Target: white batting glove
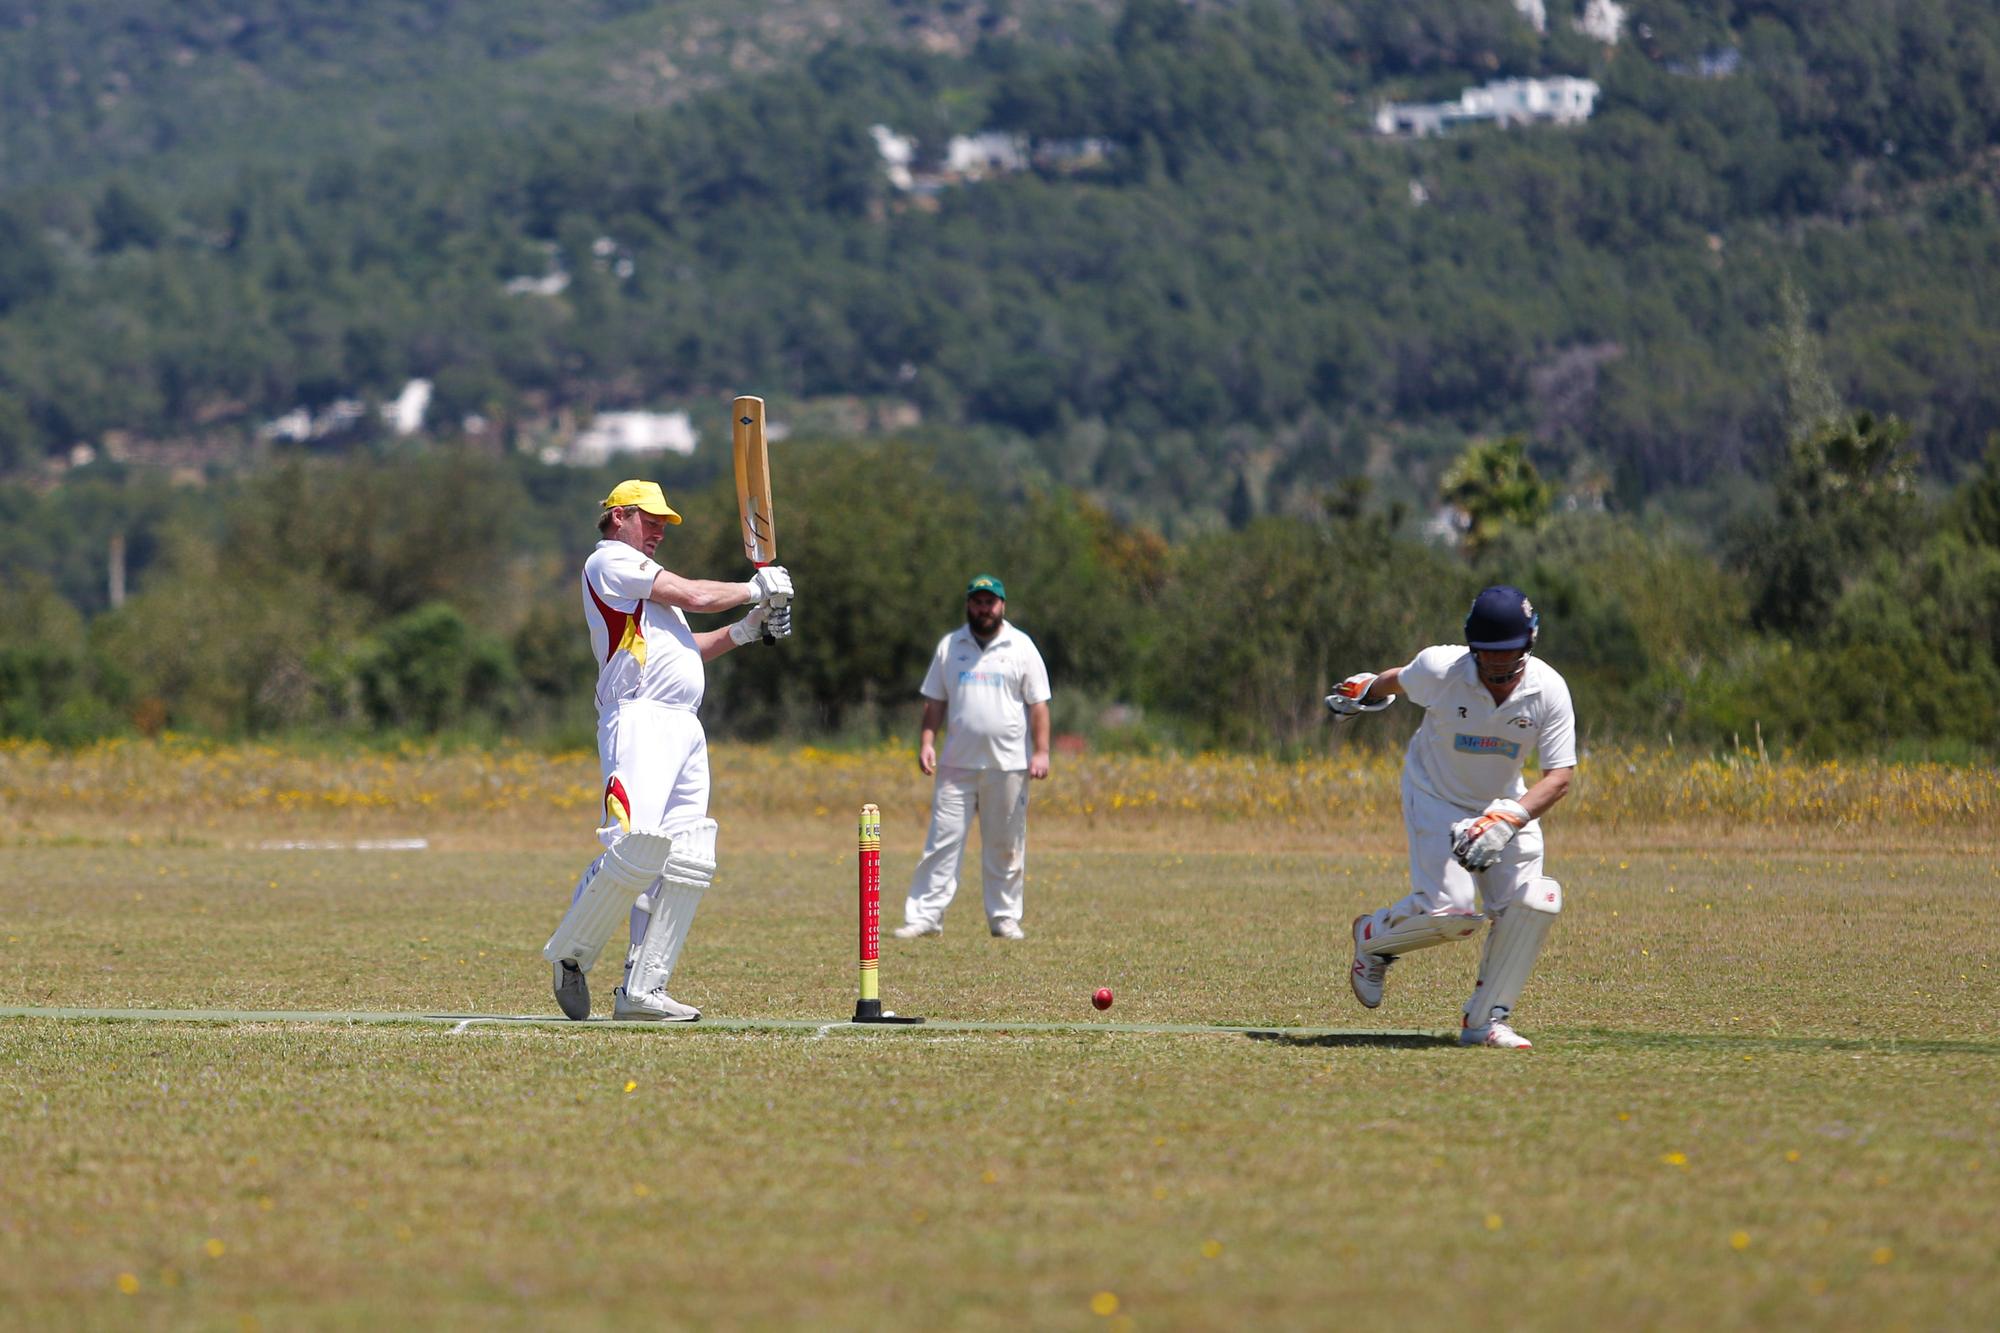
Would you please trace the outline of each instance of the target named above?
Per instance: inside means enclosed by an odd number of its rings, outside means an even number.
[[[751,603],[760,604],[789,599],[793,593],[792,581],[787,570],[781,566],[773,565],[758,569],[754,577],[745,584]]]
[[[1393,704],[1396,696],[1392,695],[1376,701],[1365,701],[1365,694],[1377,678],[1376,672],[1351,675],[1325,697],[1325,704],[1334,715],[1336,723],[1345,723],[1364,713],[1380,712]]]
[[[781,604],[773,603],[768,609],[764,623],[765,642],[788,638],[792,631],[792,603],[788,600]]]
[[[1498,861],[1504,848],[1530,819],[1525,807],[1511,799],[1503,798],[1494,801],[1478,817],[1459,821],[1452,826],[1452,850],[1455,858],[1466,870],[1483,871]]]
[[[787,637],[791,632],[791,612],[790,603],[779,606],[767,605],[756,605],[743,618],[729,626],[731,641],[739,647],[761,639],[768,643]]]

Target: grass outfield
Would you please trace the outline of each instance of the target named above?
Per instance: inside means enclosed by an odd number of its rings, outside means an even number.
[[[2000,985],[1990,911],[2000,878],[1979,836],[1880,852],[1837,828],[1658,837],[1644,847],[1561,811],[1550,822],[1553,863],[1569,902],[1519,1013],[1534,1052],[1461,1051],[1443,1044],[1476,961],[1470,945],[1427,951],[1397,968],[1384,1009],[1365,1014],[1345,990],[1345,922],[1400,890],[1396,828],[1341,821],[1198,821],[1125,837],[1073,814],[1037,818],[1025,943],[988,939],[969,888],[937,940],[884,943],[883,993],[892,1008],[1019,1030],[369,1024],[0,1018],[0,1323],[68,1327],[657,1322],[672,1326],[1166,1327],[1400,1325],[1987,1328],[2000,1320],[1992,1225],[2000,1205]],[[165,818],[111,843],[71,827],[0,848],[0,1007],[553,1014],[537,949],[587,848],[495,815],[485,837],[463,819],[424,852],[260,851],[293,823],[250,809],[188,834]],[[725,810],[721,878],[696,925],[674,989],[718,1019],[839,1020],[853,1009],[853,846],[846,818],[758,820]],[[884,872],[892,924],[921,813],[892,808]],[[369,833],[438,833],[414,807],[385,813]],[[1246,1025],[1255,1034],[1142,1033],[1112,1025]],[[1109,1014],[1089,1007],[1099,984],[1118,992]]]

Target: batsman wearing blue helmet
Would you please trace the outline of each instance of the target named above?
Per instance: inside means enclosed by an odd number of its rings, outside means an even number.
[[[1541,817],[1568,793],[1576,762],[1574,711],[1567,685],[1555,670],[1533,656],[1540,618],[1520,589],[1497,585],[1479,592],[1464,623],[1465,644],[1427,647],[1405,666],[1350,676],[1325,701],[1339,723],[1390,707],[1400,695],[1426,711],[1409,745],[1401,779],[1412,892],[1389,907],[1354,918],[1350,979],[1355,996],[1368,1009],[1380,1006],[1390,965],[1409,952],[1486,933],[1477,981],[1462,1013],[1459,1043],[1502,1048],[1531,1047],[1512,1027],[1513,1011],[1562,903],[1560,884],[1545,875]],[[1522,774],[1529,756],[1538,756],[1540,778],[1529,787]]]

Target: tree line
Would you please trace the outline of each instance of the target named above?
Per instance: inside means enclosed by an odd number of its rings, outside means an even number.
[[[1326,495],[1313,516],[1278,515],[1171,543],[1070,489],[1028,490],[961,472],[953,442],[786,441],[777,462],[781,547],[801,589],[793,639],[730,653],[712,667],[705,720],[715,735],[844,741],[907,733],[931,645],[962,618],[962,587],[973,571],[1000,572],[1010,588],[1009,615],[1040,643],[1056,685],[1055,726],[1103,746],[1310,753],[1330,743],[1319,698],[1347,673],[1397,664],[1429,642],[1453,642],[1474,591],[1503,580],[1527,588],[1545,618],[1540,651],[1571,680],[1587,740],[1723,747],[1752,742],[1807,753],[1990,757],[2000,700],[2000,441],[1959,487],[1942,496],[1917,486],[1901,421],[1839,410],[1806,423],[1792,440],[1773,504],[1720,542],[1628,515],[1553,509],[1518,441],[1475,441],[1453,469],[1459,498],[1483,516],[1477,539],[1453,549],[1423,535],[1409,510],[1355,479]],[[66,743],[161,730],[219,736],[442,737],[588,745],[593,674],[575,579],[612,476],[459,452],[362,460],[301,457],[210,491],[168,493],[116,470],[42,496],[0,487],[8,580],[0,592],[0,734]],[[729,481],[690,470],[663,474],[686,524],[670,530],[659,557],[678,572],[713,578],[745,574]],[[101,558],[116,533],[133,565],[129,599],[105,606]],[[1372,729],[1363,743],[1393,743],[1411,715]]]

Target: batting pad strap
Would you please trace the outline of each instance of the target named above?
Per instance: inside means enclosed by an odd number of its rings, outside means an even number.
[[[661,831],[625,834],[588,868],[564,917],[542,952],[548,962],[571,960],[586,972],[593,966],[617,924],[626,917],[635,900],[660,875],[669,858],[673,840]]]
[[[1379,956],[1390,957],[1474,936],[1487,919],[1478,912],[1449,911],[1431,914],[1399,914],[1390,909],[1380,909],[1362,924],[1358,944],[1362,952]]]
[[[1478,982],[1465,1008],[1465,1024],[1475,1027],[1510,1017],[1561,907],[1562,899],[1560,883],[1547,877],[1531,880],[1518,900],[1497,916],[1484,948]]]

